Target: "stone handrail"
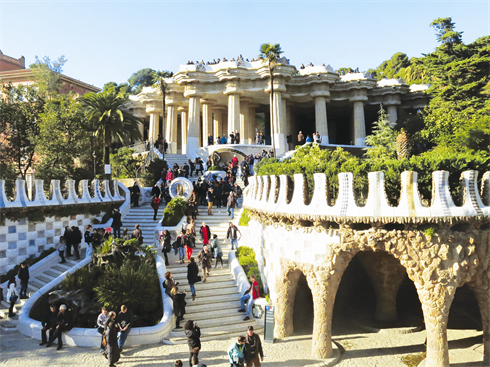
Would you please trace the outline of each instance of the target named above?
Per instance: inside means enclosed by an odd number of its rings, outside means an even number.
[[[110,190],[110,184],[109,180],[100,181],[94,179],[93,184],[94,197],[91,196],[89,190],[89,180],[81,180],[80,185],[81,197],[77,194],[75,186],[75,180],[67,180],[68,197],[64,200],[60,187],[60,180],[51,180],[52,194],[50,200],[46,197],[43,184],[44,180],[35,180],[34,183],[35,192],[33,200],[29,200],[26,191],[25,180],[16,180],[15,184],[16,188],[15,200],[11,201],[7,199],[4,180],[0,180],[0,208],[5,209],[10,208],[33,207],[37,207],[59,205],[70,205],[96,203],[105,203],[126,200],[119,193],[117,180],[112,181],[114,192],[113,196]],[[101,194],[101,183],[103,186],[105,194]]]
[[[250,210],[268,213],[274,216],[294,217],[305,220],[316,221],[367,222],[371,221],[380,222],[417,223],[421,221],[432,222],[447,221],[451,222],[465,220],[469,217],[479,217],[490,216],[490,205],[484,205],[482,197],[486,198],[485,203],[489,204],[490,178],[490,172],[483,173],[481,197],[479,192],[477,183],[478,171],[465,171],[461,176],[461,180],[463,195],[462,206],[455,205],[450,193],[450,189],[448,181],[449,175],[448,171],[435,171],[432,175],[432,204],[428,207],[423,205],[418,191],[417,180],[417,172],[407,171],[401,174],[401,191],[398,207],[390,206],[386,197],[383,172],[372,172],[368,173],[369,189],[366,205],[361,207],[356,204],[353,189],[353,173],[342,173],[338,174],[339,182],[339,193],[334,205],[330,206],[328,202],[327,178],[325,174],[319,173],[314,174],[314,189],[310,204],[304,204],[308,199],[308,184],[303,174],[294,174],[294,184],[287,175],[275,176],[254,176],[250,178],[249,188],[245,193],[244,203],[246,208]]]

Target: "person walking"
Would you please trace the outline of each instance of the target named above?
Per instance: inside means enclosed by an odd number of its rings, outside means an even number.
[[[87,225],[85,229],[86,229],[84,235],[84,240],[87,246],[85,258],[90,258],[93,250],[93,239],[94,235],[92,232],[92,227],[91,225]]]
[[[197,264],[194,259],[194,257],[191,257],[190,262],[187,266],[187,278],[190,288],[192,296],[192,300],[194,301],[196,297],[196,292],[194,284],[200,281],[201,279],[199,275],[199,270]]]
[[[103,344],[103,336],[105,328],[105,324],[109,316],[108,312],[106,308],[107,307],[103,307],[97,319],[97,330],[99,334],[101,334],[100,352],[103,353],[105,352],[105,347]]]
[[[58,339],[58,345],[57,350],[62,349],[62,332],[68,328],[69,322],[69,316],[67,312],[67,306],[63,304],[59,307],[59,311],[57,315],[56,322],[56,326],[52,338],[51,337],[45,347],[50,347],[55,340]]]
[[[160,200],[159,196],[154,196],[151,201],[151,205],[154,211],[153,221],[154,220],[155,222],[157,216],[160,204]]]
[[[161,231],[159,238],[160,244],[162,246],[162,250],[161,250],[164,256],[166,266],[169,266],[168,254],[171,250],[172,249],[171,242],[171,236],[169,231],[167,230],[163,230],[165,231]]]
[[[209,270],[211,269],[212,255],[210,251],[209,250],[207,245],[204,245],[202,250],[198,253],[198,260],[200,261],[201,267],[203,274],[203,282],[206,282],[207,278],[209,275]]]
[[[216,234],[213,235],[213,240],[211,246],[215,255],[215,269],[217,268],[218,262],[221,262],[220,268],[223,268],[223,259],[222,261],[223,252]]]
[[[42,326],[41,333],[42,342],[38,345],[42,346],[46,344],[52,337],[54,333],[56,325],[56,321],[58,312],[57,311],[56,306],[52,305],[50,307],[50,311],[44,316],[41,322]],[[46,332],[49,331],[49,340],[47,337]]]
[[[241,298],[240,300],[241,304],[240,308],[237,312],[246,312],[246,317],[242,320],[246,321],[250,319],[251,312],[253,304],[256,299],[260,298],[260,290],[257,282],[254,275],[250,275],[250,284],[251,284],[249,288]],[[248,302],[246,311],[245,309],[245,302]]]
[[[204,222],[202,222],[202,225],[200,229],[200,233],[202,238],[203,245],[208,245],[211,237],[211,232],[209,226]]]
[[[245,351],[245,355],[246,367],[261,367],[261,363],[264,359],[264,355],[261,341],[259,335],[255,334],[253,326],[248,326],[247,333],[245,341],[246,345]]]
[[[15,276],[12,276],[9,281],[7,287],[8,291],[7,292],[7,299],[10,305],[8,313],[8,315],[10,318],[15,316],[15,313],[13,312],[14,306],[19,297],[17,292],[16,285]]]
[[[66,263],[66,259],[65,259],[64,255],[66,248],[65,236],[60,236],[59,241],[59,242],[56,247],[59,253],[60,259],[61,257],[61,262],[58,263]]]
[[[119,325],[116,319],[116,313],[113,311],[111,311],[104,325],[106,341],[107,341],[106,348],[104,354],[108,360],[110,367],[115,367],[115,364],[119,361],[120,357],[120,349],[118,345],[118,341],[117,337],[120,330]]]
[[[65,230],[63,236],[65,240],[65,257],[70,257],[72,256],[71,252],[73,240],[72,239],[72,231],[70,227],[66,225]]]
[[[198,355],[201,348],[201,343],[200,338],[201,334],[200,329],[197,323],[192,320],[188,320],[185,324],[184,329],[185,327],[185,334],[187,338],[190,355],[189,362],[189,366],[192,367],[192,358],[194,355]]]
[[[186,295],[186,292],[179,292],[179,290],[177,286],[175,286],[171,289],[170,294],[171,298],[172,296],[173,302],[173,307],[174,315],[177,317],[176,322],[176,329],[178,329],[182,328],[180,325],[180,321],[182,321],[185,313],[185,309],[186,303],[185,299]]]
[[[213,193],[213,189],[211,188],[210,188],[207,193],[208,207],[208,215],[212,215],[212,209],[213,203],[215,196]]]
[[[231,222],[229,222],[229,227],[227,231],[227,240],[229,240],[232,246],[232,250],[236,249],[235,248],[234,249],[235,245],[238,250],[238,241],[241,237],[241,233],[237,227]],[[238,237],[238,233],[240,233],[240,238],[236,238]]]
[[[133,315],[131,311],[129,311],[126,305],[122,305],[121,310],[117,316],[116,321],[119,328],[119,333],[118,344],[119,352],[121,353],[127,337],[131,330],[133,322]]]
[[[165,277],[165,281],[163,282],[163,286],[167,295],[170,296],[171,291],[174,287],[178,285],[179,283],[174,281],[172,274],[170,271],[167,271],[164,276]]]
[[[22,262],[19,270],[17,275],[20,281],[20,287],[21,285],[20,294],[20,299],[24,299],[28,298],[27,294],[27,290],[29,278],[29,270],[27,264],[24,262]]]
[[[227,211],[229,216],[231,216],[231,219],[234,219],[234,210],[237,204],[235,195],[233,191],[230,191],[227,200]]]
[[[72,243],[75,256],[75,260],[80,260],[80,255],[79,251],[80,247],[80,244],[82,240],[82,234],[78,226],[72,226]]]
[[[244,352],[245,354],[245,342],[246,338],[244,336],[240,336],[234,344],[229,348],[227,352],[230,364],[230,367],[244,367],[245,357]]]
[[[135,181],[132,187],[130,189],[129,187],[131,201],[131,205],[135,207],[139,207],[139,199],[140,193],[141,191],[137,182]]]
[[[183,229],[175,242],[173,245],[176,252],[177,253],[178,252],[180,264],[184,263],[185,259],[185,243],[186,239],[185,232]]]
[[[115,208],[111,217],[113,218],[113,222],[112,222],[111,226],[114,230],[114,237],[116,238],[120,238],[121,236],[121,227],[123,226],[121,218],[122,217],[120,211],[119,213],[119,209]]]
[[[191,359],[191,367],[207,367],[207,365],[200,362],[199,361],[198,356],[194,354]]]
[[[134,238],[138,239],[139,244],[142,245],[143,243],[143,238],[141,229],[139,224],[137,224],[136,223],[135,228],[132,233],[132,237],[134,240]]]

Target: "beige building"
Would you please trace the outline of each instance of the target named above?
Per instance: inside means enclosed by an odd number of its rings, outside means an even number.
[[[270,83],[268,66],[260,61],[250,62],[239,60],[209,65],[202,64],[182,65],[174,77],[167,80],[166,110],[164,115],[161,93],[151,88],[144,88],[142,93],[132,97],[134,113],[146,121],[141,128],[144,139],[155,140],[160,134],[169,142],[170,152],[186,154],[190,157],[194,156],[196,149],[206,145],[210,133],[214,138],[225,135],[228,139],[231,132],[240,131],[240,144],[254,145],[256,131],[264,132],[267,145],[271,142],[271,125],[269,101]],[[331,66],[311,66],[299,70],[283,57],[274,72],[274,117],[275,147],[279,156],[287,151],[286,136],[291,133],[296,144],[298,131],[302,131],[305,137],[319,131],[324,145],[351,145],[362,147],[366,136],[371,133],[372,123],[377,120],[380,103],[386,109],[392,122],[396,121],[400,113],[415,111],[428,104],[428,98],[424,92],[429,87],[421,85],[406,85],[401,79],[389,79],[377,81],[368,73],[352,73],[340,76]]]

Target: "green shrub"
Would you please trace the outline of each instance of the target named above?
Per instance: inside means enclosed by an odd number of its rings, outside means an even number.
[[[217,166],[210,166],[208,169],[208,171],[226,171],[223,167]]]
[[[240,217],[239,222],[239,226],[248,226],[249,222],[251,219],[249,214],[251,213],[246,209],[243,209],[243,210]]]
[[[74,272],[66,276],[63,280],[61,284],[62,289],[66,291],[72,291],[80,289],[84,290],[87,294],[87,295],[91,296],[94,291],[97,281],[101,274],[100,268],[96,266],[89,267],[83,267],[78,269]]]
[[[167,205],[164,211],[164,217],[162,223],[163,226],[176,226],[185,214],[187,209],[187,203],[184,199],[180,198],[173,198]]]
[[[258,267],[258,264],[255,257],[255,253],[252,248],[245,246],[241,246],[236,250],[235,254],[247,277],[254,276],[259,285],[260,293],[262,294],[264,293],[262,280],[261,279],[260,271]]]
[[[98,284],[95,288],[96,296],[96,300],[103,305],[114,310],[119,309],[122,304],[126,305],[136,314],[141,314],[153,312],[159,308],[161,296],[158,275],[154,267],[144,261],[139,266],[137,262],[125,261],[121,267],[113,266],[108,267],[104,272],[104,276],[99,278]]]

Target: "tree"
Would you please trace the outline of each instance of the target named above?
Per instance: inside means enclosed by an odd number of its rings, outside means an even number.
[[[378,120],[373,123],[373,134],[366,137],[365,142],[371,148],[366,148],[366,156],[370,158],[381,158],[385,159],[387,158],[392,159],[396,158],[396,141],[397,137],[395,132],[382,105],[381,105],[378,113],[379,117]]]
[[[14,87],[10,84],[2,87],[2,98],[0,98],[0,161],[5,164],[12,164],[15,170],[15,176],[19,175],[25,180],[27,172],[33,164],[36,150],[36,138],[39,132],[38,119],[39,121],[39,114],[43,111],[44,105],[44,99],[40,96],[35,87],[19,85]]]
[[[44,180],[59,179],[63,180],[69,178],[75,179],[79,178],[82,172],[86,177],[89,170],[81,167],[83,161],[91,161],[90,156],[91,152],[90,131],[91,126],[82,108],[81,102],[72,95],[63,94],[59,94],[47,100],[45,104],[43,112],[39,115],[39,134],[36,139],[37,145],[36,152],[41,159],[40,163],[36,167],[36,175]],[[76,171],[82,171],[77,176]]]
[[[130,94],[139,94],[142,90],[143,87],[147,87],[153,85],[153,74],[154,70],[150,68],[144,68],[132,74],[128,81],[130,88]]]
[[[165,116],[166,106],[166,94],[168,86],[168,84],[165,79],[167,78],[171,78],[173,76],[173,72],[169,71],[153,71],[151,75],[152,75],[153,85],[154,88],[158,88],[162,94],[163,116]]]
[[[438,18],[431,23],[430,26],[437,30],[437,40],[444,44],[459,44],[463,42],[461,37],[463,32],[456,32],[454,29],[455,23],[452,22],[452,18],[448,17],[446,18]]]
[[[60,76],[62,72],[64,64],[69,60],[65,59],[64,55],[59,57],[56,61],[51,61],[49,57],[45,56],[41,61],[36,54],[35,63],[31,64],[30,67],[33,71],[39,89],[42,94],[48,94],[59,93],[59,92],[63,85]]]
[[[125,97],[129,96],[129,92],[131,88],[129,84],[128,83],[124,83],[118,84],[114,82],[106,82],[103,87],[103,91],[106,91],[112,88],[114,88],[118,94],[119,93],[121,92]]]
[[[113,166],[113,173],[116,178],[134,178],[136,170],[140,167],[142,163],[140,159],[132,155],[137,151],[133,149],[122,147],[117,150],[117,152],[111,155],[111,159]]]
[[[83,103],[86,110],[92,123],[92,127],[96,137],[102,141],[104,145],[104,164],[110,165],[110,146],[112,141],[117,141],[124,142],[125,139],[131,137],[138,139],[142,138],[137,125],[142,121],[130,113],[124,106],[130,101],[122,92],[117,93],[114,87],[96,94],[92,92],[86,94],[83,98]]]
[[[390,60],[386,60],[381,63],[376,69],[376,71],[373,76],[376,76],[377,79],[380,80],[384,78],[394,78],[397,73],[403,68],[408,67],[410,64],[409,60],[406,54],[401,52],[398,52],[393,55]]]
[[[274,133],[275,135],[274,126],[274,120],[275,122],[273,105],[274,99],[274,81],[273,77],[274,71],[277,65],[278,60],[280,56],[283,52],[281,49],[280,44],[275,44],[265,43],[260,46],[260,52],[259,59],[261,59],[263,63],[267,63],[268,64],[270,80],[271,89],[270,94],[270,109],[271,131],[271,138],[272,148],[276,151],[275,142]]]

